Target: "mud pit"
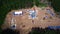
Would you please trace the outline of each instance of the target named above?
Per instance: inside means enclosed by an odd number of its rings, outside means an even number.
[[[26,33],[27,34],[30,30],[32,27],[38,27],[42,28],[40,27],[44,28],[50,26],[60,26],[60,18],[56,17],[56,13],[55,15],[53,8],[47,7],[43,8],[43,9],[35,6],[35,7],[30,8],[26,9],[13,10],[8,13],[5,20],[5,23],[4,23],[2,28],[4,29],[5,28],[11,28],[11,25],[16,24],[15,30],[16,29],[21,30],[21,33],[24,34]],[[36,18],[33,19],[31,16],[29,18],[30,13],[29,15],[29,10],[35,10],[36,12]],[[16,12],[17,10],[18,12],[21,11],[24,13],[21,15],[14,15],[13,12]],[[13,22],[12,24],[12,17],[14,21]],[[48,12],[49,11],[51,12]],[[52,13],[53,13],[53,14],[52,15]]]

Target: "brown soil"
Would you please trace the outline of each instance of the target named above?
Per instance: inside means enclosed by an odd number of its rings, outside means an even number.
[[[17,21],[15,22],[17,26],[16,25],[16,29],[17,29],[21,30],[22,34],[27,34],[28,32],[28,30],[29,32],[32,27],[40,27],[44,28],[50,26],[59,26],[60,24],[60,19],[55,16],[57,15],[53,16],[52,16],[46,12],[46,10],[47,8],[53,10],[51,11],[55,14],[53,9],[52,9],[49,7],[44,7],[46,8],[42,10],[41,8],[35,7],[35,8],[37,11],[38,9],[37,14],[37,18],[34,19],[34,22],[33,24],[32,21],[33,19],[29,19],[28,14],[29,16],[29,12],[28,11],[30,8],[28,9],[19,9],[22,10],[24,12],[23,16],[17,15],[19,16],[13,16],[12,12],[16,11],[20,11],[18,10],[13,10],[7,14],[5,22],[2,28],[4,29],[5,28],[10,27],[11,23],[11,19],[13,18]],[[47,14],[49,18],[50,16],[50,18],[45,19],[44,16],[46,16]],[[32,8],[30,9],[32,10],[34,7]]]

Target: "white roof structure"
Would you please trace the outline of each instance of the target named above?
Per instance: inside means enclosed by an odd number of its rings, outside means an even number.
[[[18,15],[22,14],[22,11],[16,11],[15,10],[14,15]]]

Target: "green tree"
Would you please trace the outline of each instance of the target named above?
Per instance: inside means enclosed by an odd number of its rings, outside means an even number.
[[[60,3],[59,5],[60,1],[60,0],[48,0],[51,1],[51,4],[54,9],[56,14],[60,16]]]
[[[44,34],[44,32],[45,34],[44,29],[37,27],[34,28],[33,27],[29,33],[30,34]]]

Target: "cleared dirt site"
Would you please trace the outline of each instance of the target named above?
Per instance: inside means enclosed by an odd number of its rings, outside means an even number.
[[[2,29],[9,28],[20,30],[21,30],[21,33],[23,34],[27,34],[30,30],[32,27],[37,27],[44,28],[50,26],[60,26],[60,18],[56,17],[56,13],[54,12],[53,8],[52,8],[48,6],[49,7],[45,7],[41,8],[43,7],[39,7],[33,6],[35,7],[25,9],[13,10],[10,11],[6,16],[5,23],[3,25]],[[12,26],[13,26],[13,27],[12,28]]]

